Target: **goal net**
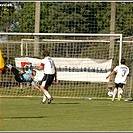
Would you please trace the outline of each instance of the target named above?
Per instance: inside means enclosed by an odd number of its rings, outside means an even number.
[[[33,67],[39,65],[42,58],[43,58],[43,53],[42,55],[44,49],[48,49],[50,52],[50,56],[54,59],[57,69],[59,83],[57,86],[53,83],[49,90],[51,94],[55,97],[66,97],[89,98],[87,97],[96,98],[109,98],[108,93],[109,89],[114,89],[113,77],[111,80],[107,80],[106,77],[114,66],[119,64],[122,57],[123,57],[122,52],[126,51],[125,57],[123,58],[131,59],[130,55],[126,50],[128,49],[130,53],[132,49],[128,44],[123,50],[122,40],[122,34],[79,34],[67,33],[69,34],[61,33],[0,33],[1,36],[6,36],[6,40],[1,40],[1,48],[4,57],[6,61],[4,62],[11,64],[19,69],[23,69],[26,65],[30,65]],[[15,81],[14,76],[7,68],[6,74],[1,74],[1,82],[0,96],[42,96],[41,92],[35,89],[27,83],[19,83]],[[125,88],[125,94],[126,99],[131,97],[131,88],[132,84],[130,77]],[[41,77],[39,79],[38,86],[41,79]],[[41,73],[37,75],[41,76]]]

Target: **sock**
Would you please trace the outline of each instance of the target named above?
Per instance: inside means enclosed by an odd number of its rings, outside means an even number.
[[[123,90],[120,88],[118,88],[118,99],[121,93],[122,94],[123,94]]]
[[[48,91],[45,91],[44,93],[47,98],[50,99],[51,97],[51,96]]]
[[[117,93],[117,88],[115,88],[113,92],[113,98],[114,100]]]
[[[45,102],[46,101],[46,97],[44,93],[42,102]]]

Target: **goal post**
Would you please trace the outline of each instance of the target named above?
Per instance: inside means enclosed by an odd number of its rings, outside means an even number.
[[[122,57],[122,34],[95,34],[73,33],[0,33],[0,36],[8,35],[8,43],[10,47],[10,54],[14,59],[10,60],[9,64],[10,63],[14,65],[19,68],[22,66],[16,66],[16,60],[19,65],[22,62],[31,62],[32,66],[39,65],[41,59],[43,58],[42,53],[44,49],[48,49],[50,52],[50,56],[54,59],[57,66],[58,78],[59,78],[59,82],[58,86],[53,83],[49,90],[53,96],[58,97],[73,97],[84,98],[88,97],[95,98],[109,98],[107,94],[108,90],[107,91],[109,81],[105,79],[107,75],[110,72],[112,67],[119,64]],[[21,87],[19,85],[15,86],[9,83],[8,87],[4,88],[0,93],[7,95],[6,92],[10,92],[10,95],[27,96],[41,96],[42,94],[27,84],[23,83]],[[110,59],[109,53],[110,49],[110,40],[112,37],[114,40],[114,56]],[[6,75],[5,77],[7,81],[11,80],[14,82],[13,76],[8,70],[8,74],[10,77]],[[39,49],[37,57],[34,56],[35,46]],[[35,36],[39,36],[39,42],[36,42],[34,38]],[[6,42],[1,42],[3,50]],[[7,51],[2,50],[5,52],[5,56]],[[128,87],[130,88],[129,83]]]
[[[120,43],[119,47],[120,45],[119,49],[120,47],[119,52],[119,63],[120,63],[122,52],[122,36],[123,38],[122,34],[89,34],[85,33],[87,34],[83,33],[0,33],[0,35],[6,35],[15,36],[15,35],[19,36],[23,35],[23,36],[27,35],[25,36],[78,36],[82,37],[80,36],[84,37],[88,37],[86,36],[94,37],[92,36],[97,37],[95,36],[100,37],[115,37],[119,38]]]

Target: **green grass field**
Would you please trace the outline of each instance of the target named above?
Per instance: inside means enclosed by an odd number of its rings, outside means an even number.
[[[110,100],[94,100],[76,99],[58,98],[54,98],[54,99],[51,104],[39,104],[42,99],[41,97],[35,98],[11,98],[7,97],[9,98],[0,98],[0,109],[1,107],[0,116],[0,131],[89,131],[133,131],[133,101],[128,102],[122,101],[117,101],[113,102]]]

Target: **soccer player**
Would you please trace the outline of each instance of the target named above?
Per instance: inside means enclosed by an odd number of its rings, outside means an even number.
[[[121,100],[124,88],[124,87],[126,84],[126,79],[129,73],[129,69],[125,64],[125,59],[121,59],[121,64],[120,65],[115,67],[106,78],[106,79],[110,77],[112,74],[116,73],[115,80],[114,79],[115,85],[116,86],[113,92],[113,96],[112,101],[116,100],[115,99],[115,95],[116,96],[118,90],[118,100],[120,101]]]
[[[42,70],[43,68],[44,72],[44,76],[41,82],[40,88],[42,91],[44,93],[42,102],[43,104],[46,103],[47,97],[48,99],[48,104],[50,104],[53,99],[53,97],[49,94],[48,90],[49,86],[51,86],[52,83],[55,78],[55,83],[58,84],[57,73],[54,61],[53,60],[50,56],[50,54],[48,50],[44,50],[43,54],[44,58],[44,60],[43,58],[39,66],[36,66],[37,71],[38,70]]]
[[[18,82],[28,82],[33,86],[35,86],[33,87],[39,90],[41,89],[36,85],[34,81],[34,77],[36,74],[36,70],[34,69],[31,70],[33,71],[29,70],[24,72],[22,72],[18,70],[10,64],[6,64],[6,67],[10,69],[13,73],[15,76],[15,80]]]

